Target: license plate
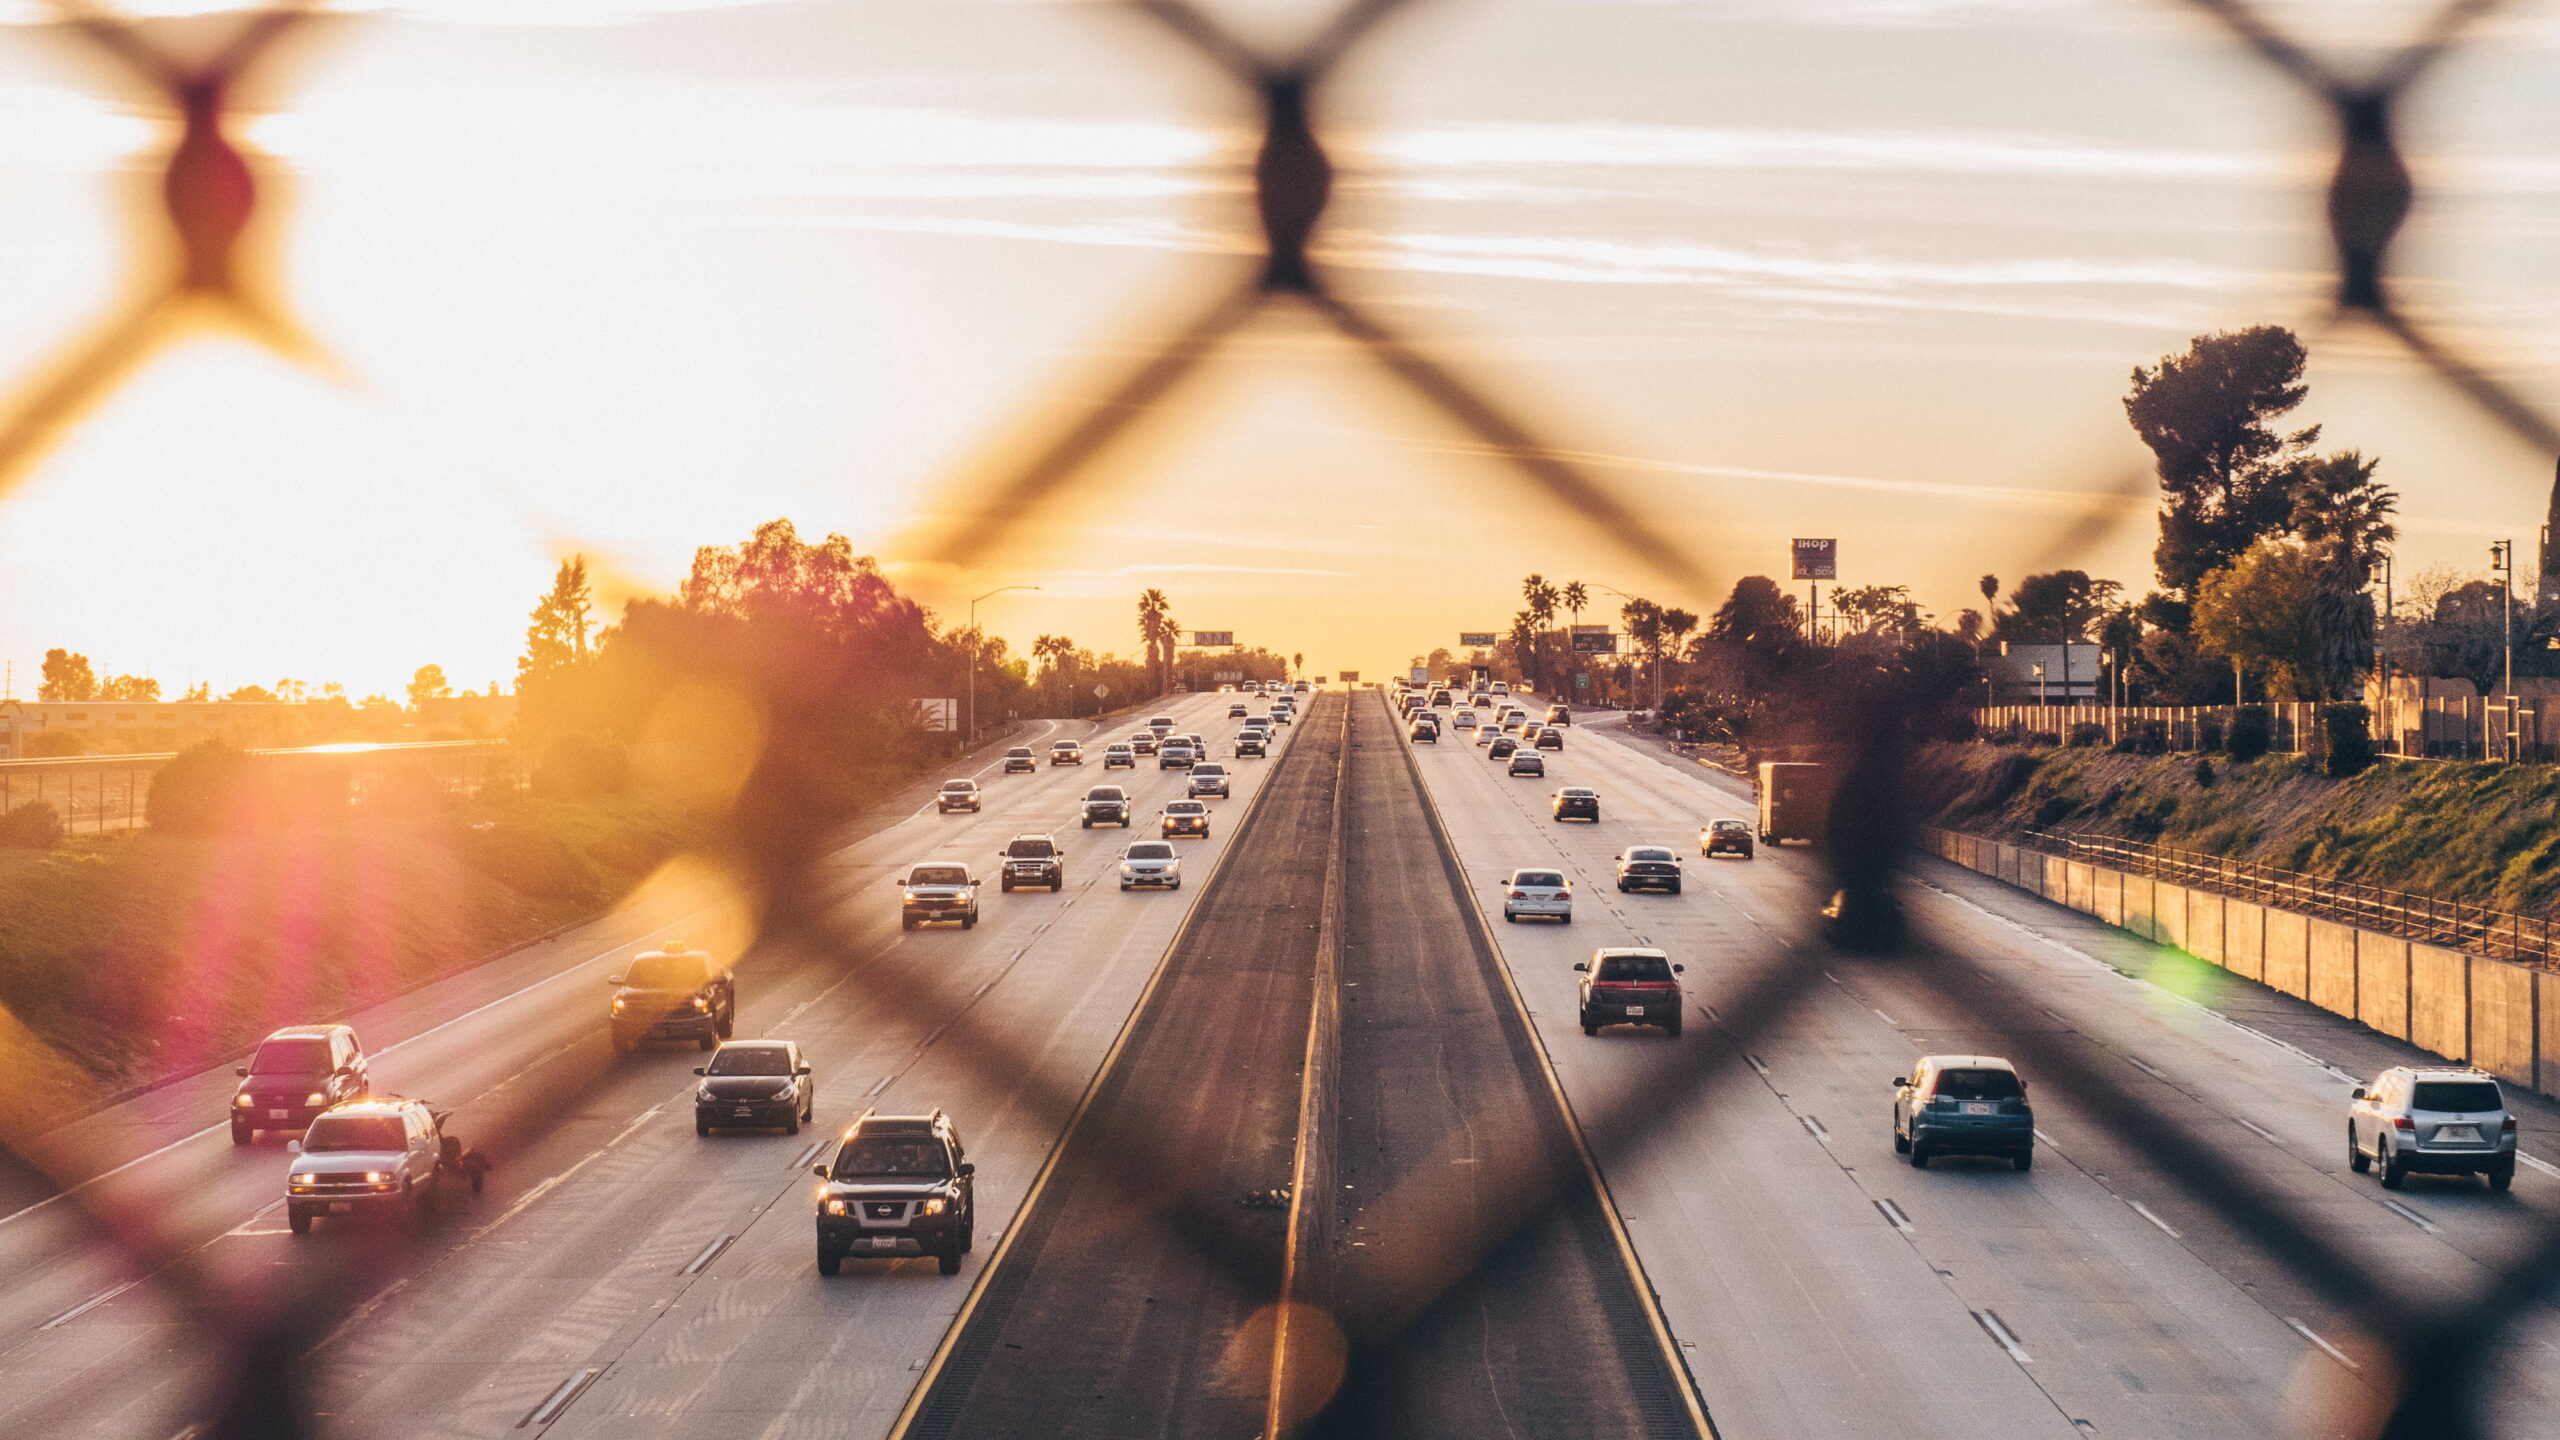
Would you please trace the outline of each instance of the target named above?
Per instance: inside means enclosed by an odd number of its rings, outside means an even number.
[[[2439,1142],[2452,1143],[2478,1143],[2481,1137],[2476,1126],[2466,1125],[2439,1126],[2435,1136]]]
[[[900,1243],[894,1238],[865,1238],[856,1243],[862,1248],[875,1251],[895,1251]]]
[[[738,1117],[747,1117],[753,1114],[752,1107],[746,1106],[740,1106],[735,1108],[735,1115]]]
[[[266,1118],[273,1119],[288,1119],[292,1113],[288,1110],[280,1109],[271,1109],[266,1112]]]
[[[1963,1113],[1970,1116],[1986,1116],[1992,1114],[1992,1107],[1989,1103],[1969,1102],[1964,1105]]]
[[[1647,1007],[1638,1005],[1625,1006],[1625,1013],[1632,1017],[1643,1016],[1647,1014]]]
[[[328,1213],[352,1213],[354,1208],[353,1203],[349,1201],[331,1201],[328,1206]]]

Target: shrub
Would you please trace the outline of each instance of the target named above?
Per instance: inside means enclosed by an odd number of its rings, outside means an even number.
[[[48,730],[39,732],[27,739],[23,747],[23,755],[28,758],[54,758],[83,755],[89,753],[90,748],[86,740],[77,732]]]
[[[2193,774],[2194,781],[2199,788],[2210,789],[2215,783],[2217,776],[2210,759],[2200,756],[2195,763]]]
[[[2344,778],[2358,774],[2372,765],[2376,757],[2367,707],[2359,702],[2325,703],[2319,710],[2322,771],[2331,778]]]
[[[2207,715],[2198,719],[2196,749],[2205,752],[2217,752],[2223,750],[2225,743],[2225,728],[2223,720],[2217,715]]]
[[[2050,731],[2030,732],[2024,736],[2023,743],[2035,746],[2058,746],[2062,743],[2060,735]]]
[[[2107,743],[2107,730],[2105,725],[2095,722],[2080,722],[2074,724],[2069,731],[2069,745],[2080,748],[2095,747]]]
[[[199,838],[217,833],[243,805],[250,786],[253,761],[239,750],[215,740],[183,751],[153,775],[146,799],[146,817],[151,829],[167,834]]]
[[[2273,736],[2273,719],[2271,711],[2264,705],[2237,707],[2232,718],[2228,740],[2228,754],[2236,761],[2246,762],[2264,756],[2271,747]]]
[[[39,800],[0,815],[0,848],[50,850],[63,839],[64,827],[61,815],[47,802]]]
[[[2137,738],[2136,750],[2140,753],[2150,755],[2166,754],[2169,748],[2168,724],[2164,720],[2151,719],[2139,722],[2136,728]]]

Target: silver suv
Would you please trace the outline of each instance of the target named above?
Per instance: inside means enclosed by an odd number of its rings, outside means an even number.
[[[2512,1184],[2517,1158],[2517,1122],[2505,1105],[2499,1083],[2481,1071],[2447,1067],[2393,1067],[2352,1092],[2348,1134],[2348,1157],[2351,1170],[2366,1174],[2378,1160],[2384,1188],[2400,1189],[2408,1173],[2485,1174],[2492,1189],[2506,1191]]]

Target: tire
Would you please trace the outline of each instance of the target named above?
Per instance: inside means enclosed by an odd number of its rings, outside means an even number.
[[[912,916],[902,916],[901,921],[902,930],[912,932],[916,927],[916,922]]]
[[[802,1121],[801,1115],[795,1112],[786,1124],[786,1133],[795,1136],[800,1133]]]
[[[977,921],[977,916],[973,913],[962,916],[961,925],[964,930],[973,929]]]
[[[945,1251],[936,1257],[940,1274],[946,1276],[957,1275],[961,1268],[962,1254],[958,1249]]]
[[[1132,885],[1125,881],[1120,884],[1119,888],[1123,893],[1127,893],[1132,889]]]
[[[2382,1160],[2381,1186],[2388,1190],[2399,1190],[2404,1188],[2408,1165],[2394,1151],[2386,1150]]]
[[[826,1277],[836,1277],[840,1272],[843,1257],[839,1254],[822,1249],[817,1252],[817,1270],[820,1275]]]
[[[300,1214],[289,1214],[289,1226],[291,1233],[297,1236],[307,1236],[311,1233],[313,1225],[312,1217]]]
[[[1082,820],[1082,828],[1089,830],[1093,827],[1093,821],[1089,818]]]
[[[1682,892],[1682,884],[1676,880],[1669,886],[1668,893],[1674,896],[1679,896]]]
[[[1170,890],[1177,891],[1182,888],[1181,881],[1178,879],[1172,882],[1168,888]]]
[[[1893,1145],[1896,1153],[1907,1155],[1911,1148],[1911,1143],[1908,1137],[1896,1125],[1893,1130]]]
[[[697,1036],[698,1049],[703,1052],[709,1052],[715,1050],[718,1044],[718,1037],[716,1031]]]
[[[1559,917],[1561,923],[1568,926],[1573,923],[1573,916],[1568,912]]]
[[[1503,912],[1503,917],[1506,923],[1516,924],[1518,920],[1518,916],[1513,912],[1508,909]]]
[[[2371,1166],[2371,1159],[2362,1152],[2356,1141],[2354,1128],[2351,1122],[2348,1131],[2347,1140],[2348,1164],[2351,1172],[2358,1174],[2368,1173]]]
[[[2511,1164],[2498,1167],[2485,1173],[2489,1186],[2493,1191],[2504,1192],[2511,1188],[2515,1173],[2514,1168]]]
[[[717,1025],[716,1034],[718,1039],[723,1040],[733,1038],[735,1025],[735,1015],[733,1008],[724,1013]]]
[[[2013,1158],[2013,1164],[2016,1171],[2025,1172],[2032,1169],[2034,1151],[2031,1146],[2018,1152]]]
[[[234,1145],[247,1145],[253,1141],[256,1133],[255,1128],[234,1122],[230,1125],[231,1140]]]
[[[1050,888],[1053,894],[1061,893],[1063,889],[1063,877],[1052,880]]]
[[[1675,1016],[1663,1027],[1670,1038],[1677,1038],[1682,1034],[1683,1021],[1681,1017]]]
[[[1627,884],[1623,879],[1616,883],[1616,888],[1620,894],[1628,893],[1629,889]]]
[[[1907,1142],[1907,1152],[1910,1166],[1916,1169],[1928,1169],[1931,1157],[1930,1152],[1915,1136]]]
[[[1009,893],[1014,889],[1014,885],[1009,877],[1000,878],[1000,891],[1003,893]]]

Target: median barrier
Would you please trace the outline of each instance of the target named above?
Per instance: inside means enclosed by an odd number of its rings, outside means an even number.
[[[2468,955],[2434,946],[2411,943],[2409,1042],[2452,1060],[2468,1060]]]
[[[2147,940],[2155,940],[2159,937],[2154,915],[2158,886],[2150,877],[2127,875],[2124,882],[2123,928]]]
[[[2222,903],[2224,967],[2235,974],[2263,983],[2265,964],[2265,907],[2259,904],[2225,897]]]
[[[2188,889],[2186,904],[2186,950],[2198,958],[2226,968],[2227,945],[2225,937],[2228,920],[2228,900],[2219,893]]]
[[[2357,1020],[2378,1032],[2406,1041],[2410,1036],[2409,1009],[2410,941],[2369,931],[2357,931]]]
[[[2186,887],[2154,881],[2152,910],[2154,938],[2160,943],[2185,950],[2187,942],[2188,892]]]
[[[2357,930],[2353,927],[2320,918],[2308,919],[2306,999],[2334,1013],[2353,1018],[2358,1008]]]
[[[2469,1061],[2476,1066],[2513,1083],[2532,1087],[2536,1078],[2535,1003],[2538,977],[2535,972],[2487,957],[2469,957]]]
[[[2270,906],[2264,908],[2264,967],[2260,982],[2297,998],[2309,999],[2309,917]]]
[[[2101,867],[2097,871],[2094,916],[2109,925],[2123,926],[2125,913],[2125,877],[2119,872]]]

